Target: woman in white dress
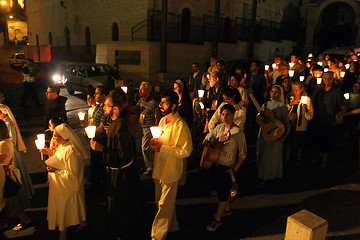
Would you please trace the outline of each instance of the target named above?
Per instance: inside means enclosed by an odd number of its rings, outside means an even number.
[[[23,187],[26,192],[29,199],[31,199],[35,195],[35,191],[33,187],[29,172],[28,171],[22,156],[23,153],[26,153],[26,147],[23,140],[16,120],[12,112],[9,107],[3,104],[0,104],[0,119],[5,122],[9,130],[10,138],[14,145],[14,163],[15,167],[19,169],[21,174],[21,178]]]
[[[45,162],[47,165],[49,185],[48,210],[47,216],[49,229],[52,230],[59,226],[60,235],[59,240],[65,240],[66,238],[67,227],[80,224],[79,229],[86,227],[86,219],[84,185],[84,159],[88,157],[88,153],[75,133],[66,123],[64,123],[57,126],[54,131],[53,137],[58,145],[58,149],[54,152],[50,149],[46,148],[40,151],[43,153],[50,156]]]

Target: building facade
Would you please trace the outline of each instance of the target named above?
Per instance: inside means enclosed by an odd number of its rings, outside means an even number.
[[[157,74],[160,70],[160,56],[161,12],[162,0],[26,0],[26,10],[28,18],[29,37],[30,45],[38,47],[51,45],[53,59],[61,59],[72,56],[82,56],[87,60],[110,64],[119,63],[124,78],[153,80],[157,78]],[[213,53],[213,43],[215,36],[215,0],[168,0],[167,35],[168,44],[167,55],[167,71],[170,77],[187,75],[193,62],[199,62],[203,71],[207,62]],[[256,25],[254,31],[254,58],[265,61],[270,59],[276,48],[285,56],[292,52],[299,41],[299,36],[305,24],[307,1],[303,0],[262,0],[257,3]],[[220,7],[218,58],[226,61],[248,57],[248,44],[250,39],[252,8],[253,0],[221,0]]]

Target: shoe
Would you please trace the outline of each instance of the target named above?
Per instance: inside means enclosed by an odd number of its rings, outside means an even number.
[[[26,229],[30,227],[32,227],[32,223],[31,222],[27,224],[20,223],[18,224],[14,227],[13,228],[14,231],[20,231]]]
[[[221,216],[222,217],[228,216],[232,215],[232,211],[230,210],[226,211],[225,209]],[[213,214],[214,219],[216,215],[216,214],[217,213]]]
[[[221,225],[221,221],[219,221],[215,219],[213,219],[213,221],[207,226],[207,230],[209,231],[213,231],[217,230],[217,228]]]
[[[227,216],[228,216],[232,215],[232,211],[230,210],[226,211],[225,209],[222,215],[222,217]]]

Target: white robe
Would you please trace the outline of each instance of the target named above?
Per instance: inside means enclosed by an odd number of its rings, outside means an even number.
[[[69,141],[66,144],[60,145],[54,155],[49,158],[50,161],[46,161],[47,163],[54,162],[54,158],[61,162],[55,165],[58,166],[65,166],[58,170],[48,173],[49,186],[48,207],[47,220],[48,218],[48,229],[53,230],[58,226],[60,231],[64,230],[69,226],[77,225],[82,221],[86,220],[84,185],[84,163],[82,157],[74,148]]]

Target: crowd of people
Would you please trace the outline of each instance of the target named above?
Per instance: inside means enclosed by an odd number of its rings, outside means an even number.
[[[90,179],[91,185],[106,189],[109,228],[108,237],[112,239],[166,239],[168,233],[178,231],[179,227],[175,206],[178,187],[187,184],[187,159],[200,163],[200,157],[203,148],[210,148],[212,154],[217,154],[215,161],[210,163],[210,187],[218,198],[217,210],[206,229],[214,232],[222,223],[221,218],[232,214],[229,198],[236,174],[246,157],[249,143],[256,145],[258,188],[263,189],[274,180],[283,178],[284,165],[298,166],[304,163],[303,148],[309,139],[313,139],[312,144],[319,153],[319,158],[312,159],[315,167],[327,168],[329,154],[334,148],[341,124],[345,122],[347,133],[352,133],[359,121],[356,114],[360,113],[359,70],[357,55],[353,52],[344,59],[333,59],[329,56],[309,54],[306,61],[292,54],[288,61],[276,55],[273,63],[265,66],[254,60],[247,71],[242,65],[236,65],[231,73],[226,71],[224,61],[211,58],[209,68],[201,73],[198,62],[192,63],[192,72],[188,79],[176,79],[173,83],[173,88],[162,92],[159,99],[153,98],[151,82],[141,82],[139,89],[140,100],[131,105],[128,96],[115,81],[108,87],[100,84],[94,91],[87,94],[88,112],[83,124],[96,127],[95,137],[88,138],[84,130],[84,136],[89,142],[90,154],[67,122],[65,104],[67,99],[59,94],[61,89],[53,84],[47,88],[46,95],[49,100],[45,107],[44,122],[47,146],[39,151],[46,156],[49,187],[47,225],[51,231],[58,227],[61,240],[67,238],[67,227],[77,225],[78,231],[87,227],[84,187],[84,160],[90,158]],[[23,212],[34,192],[30,178],[20,153],[26,151],[17,123],[9,107],[0,103],[0,161],[4,167],[0,172],[0,195],[9,167],[13,165],[21,171],[22,189],[11,199],[0,198],[0,228],[4,227],[3,223],[8,212],[19,217],[20,223],[13,229],[19,231],[31,226],[31,219]],[[157,212],[154,218],[149,237],[144,221],[145,205],[142,195],[139,172],[154,179]],[[136,166],[135,124],[140,128],[143,163]],[[160,135],[155,137],[151,131],[152,126],[160,126]],[[204,154],[201,160],[209,161]]]

